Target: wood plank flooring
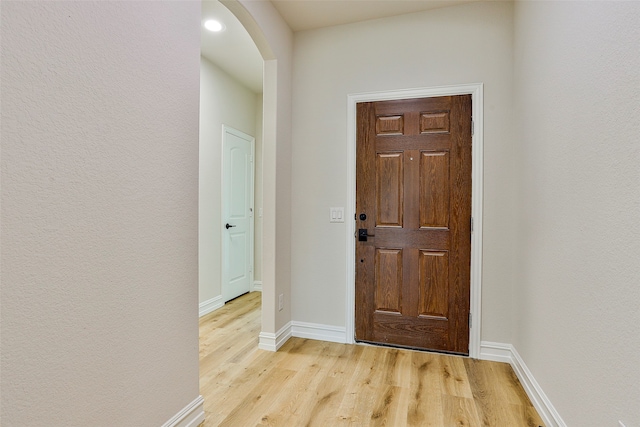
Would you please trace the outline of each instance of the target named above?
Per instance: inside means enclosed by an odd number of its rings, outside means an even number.
[[[391,348],[333,343],[297,338],[292,338],[276,353],[258,350],[258,335],[260,331],[260,292],[253,292],[230,302],[220,309],[200,319],[200,388],[205,400],[205,421],[201,427],[225,426],[238,427],[269,426],[295,427],[302,426],[388,426],[392,427],[411,426],[458,427],[466,426],[537,427],[543,424],[509,365],[459,357]]]

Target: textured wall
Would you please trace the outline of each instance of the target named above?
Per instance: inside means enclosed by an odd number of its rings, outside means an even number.
[[[512,90],[512,3],[503,2],[472,4],[318,30],[295,33],[293,148],[292,259],[293,320],[333,325],[345,325],[346,268],[354,268],[346,265],[345,224],[329,224],[328,207],[346,205],[346,143],[347,95],[353,93],[483,82],[485,86],[485,130],[483,316],[483,340],[507,342],[511,335],[511,291],[514,275],[513,263],[514,203],[513,154],[511,136]]]
[[[2,337],[1,426],[160,426],[198,396],[197,283],[197,190],[198,177],[199,3],[193,2],[2,2],[1,119],[2,178],[1,199],[1,331]]]
[[[518,279],[515,287],[517,323],[512,341],[540,384],[569,426],[615,426],[620,419],[627,427],[640,425],[640,213],[640,9],[639,2],[515,2],[515,23],[517,138],[517,168],[519,172],[518,255]]]
[[[222,237],[221,198],[222,124],[229,126],[252,136],[256,136],[257,95],[239,83],[207,59],[201,57],[200,114],[200,146],[199,153],[200,171],[199,194],[199,302],[204,302],[221,294],[221,241]],[[260,144],[256,138],[256,150]]]

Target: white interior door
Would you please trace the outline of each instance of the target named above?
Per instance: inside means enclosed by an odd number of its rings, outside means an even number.
[[[250,291],[253,278],[253,213],[254,151],[255,139],[244,133],[223,125],[222,198],[222,258],[222,297],[225,302],[238,296]]]

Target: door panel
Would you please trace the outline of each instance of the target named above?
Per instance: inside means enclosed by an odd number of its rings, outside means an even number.
[[[420,117],[420,133],[449,133],[450,129],[450,115],[448,111],[442,112],[422,113]]]
[[[403,268],[402,253],[402,249],[377,249],[376,254],[376,288],[375,292],[376,298],[376,311],[381,311],[400,314],[401,308],[401,294],[400,290],[402,283]]]
[[[376,135],[391,135],[396,134],[401,135],[403,134],[404,122],[402,114],[395,116],[378,116],[376,119]]]
[[[443,319],[447,319],[448,315],[448,291],[449,287],[448,278],[448,252],[444,251],[427,251],[420,251],[419,269],[420,285],[420,295],[419,316],[436,317]]]
[[[422,151],[420,157],[420,198],[419,202],[420,222],[420,227],[437,227],[448,228],[449,222],[449,170],[450,166],[449,161],[449,153],[445,151]]]
[[[229,263],[229,273],[228,275],[229,281],[232,287],[235,285],[242,286],[238,281],[244,281],[249,279],[249,269],[247,263],[248,243],[247,233],[245,231],[235,232],[232,227],[229,232],[229,258],[234,261]]]
[[[253,152],[254,139],[250,136],[225,126],[223,132],[223,161],[222,194],[223,220],[222,232],[223,236],[222,253],[223,261],[222,284],[222,294],[224,302],[250,291],[252,282],[253,232]]]
[[[381,153],[377,155],[376,170],[377,179],[376,184],[377,205],[378,219],[377,226],[394,226],[401,227],[403,218],[403,187],[404,183],[403,174],[403,157],[402,153]]]
[[[249,188],[250,183],[248,167],[251,153],[249,143],[234,135],[228,135],[229,153],[230,158],[229,165],[229,208],[229,220],[244,219],[248,217]]]
[[[357,229],[367,229],[369,236],[365,241],[356,241],[356,340],[468,354],[469,329],[468,322],[470,287],[471,147],[471,96],[458,96],[361,103],[357,105],[357,151],[356,204],[357,214],[366,214],[366,220],[357,219]]]

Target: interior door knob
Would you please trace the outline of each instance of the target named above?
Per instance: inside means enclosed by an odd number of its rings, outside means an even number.
[[[234,225],[230,225],[228,222],[225,226],[226,229],[232,228],[233,227],[237,227]]]

